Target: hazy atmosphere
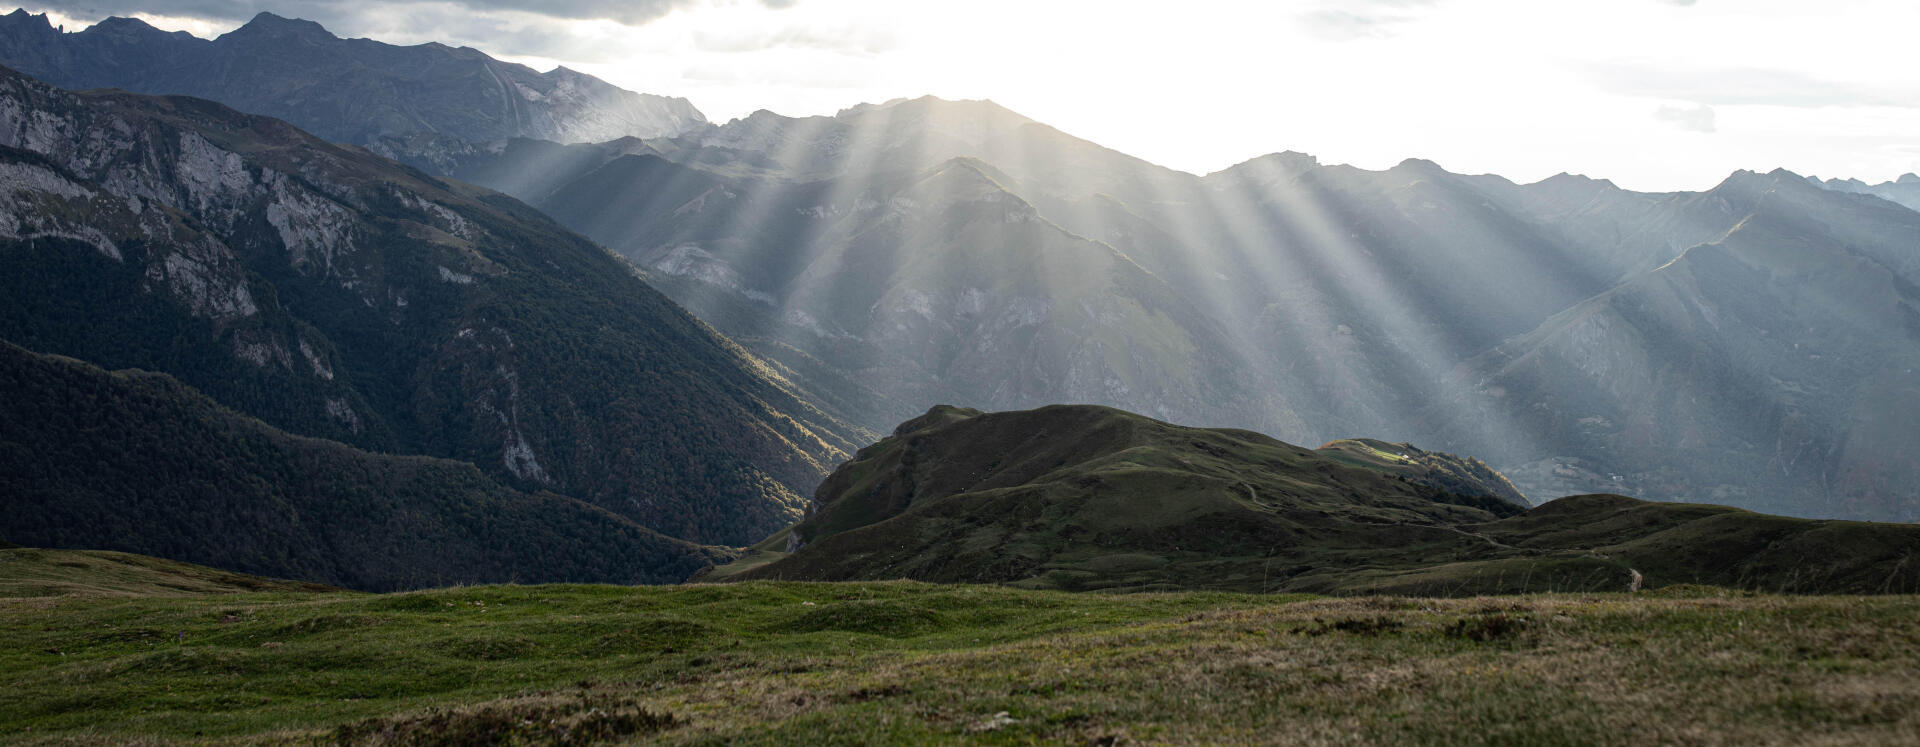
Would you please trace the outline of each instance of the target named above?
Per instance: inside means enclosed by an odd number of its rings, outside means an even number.
[[[1910,0],[1356,0],[1135,2],[1082,0],[71,0],[0,9],[0,742],[30,744],[798,744],[1915,745],[1920,739],[1920,81],[1911,64],[1920,11]]]
[[[1195,1],[1179,3],[1083,0],[944,2],[877,0],[427,1],[79,0],[26,5],[76,29],[108,15],[129,15],[208,38],[232,29],[262,10],[318,21],[337,34],[409,45],[433,41],[473,47],[544,70],[562,64],[636,91],[686,97],[718,123],[762,108],[788,115],[828,114],[857,103],[932,94],[948,98],[986,98],[1066,131],[1173,168],[1204,174],[1270,151],[1313,153],[1324,162],[1383,168],[1409,157],[1429,158],[1458,173],[1497,173],[1526,182],[1568,170],[1646,191],[1705,189],[1736,169],[1788,168],[1801,174],[1883,181],[1920,168],[1920,82],[1912,72],[1912,32],[1920,26],[1920,6],[1898,0],[1588,0],[1547,3],[1512,0]]]

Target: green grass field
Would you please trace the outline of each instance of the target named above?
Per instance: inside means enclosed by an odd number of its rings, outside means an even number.
[[[1743,596],[1695,586],[1636,595],[1542,595],[1453,599],[1268,596],[1199,593],[1104,595],[900,582],[820,584],[762,582],[671,587],[489,586],[382,595],[258,588],[259,581],[176,583],[176,575],[219,572],[102,561],[109,554],[0,549],[0,740],[31,743],[263,741],[374,743],[607,741],[825,743],[960,741],[1072,743],[1369,742],[1449,744],[1910,743],[1920,742],[1920,597]]]

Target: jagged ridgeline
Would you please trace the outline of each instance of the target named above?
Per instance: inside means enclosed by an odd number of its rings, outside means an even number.
[[[47,17],[18,10],[0,19],[0,61],[40,80],[72,90],[113,87],[141,93],[189,95],[219,101],[247,112],[282,118],[326,139],[383,149],[406,142],[415,148],[452,147],[510,137],[532,137],[566,142],[607,140],[623,136],[670,137],[707,122],[688,100],[626,91],[589,75],[561,67],[541,74],[523,65],[498,61],[478,50],[433,43],[401,47],[367,39],[341,39],[314,22],[261,13],[248,23],[215,39],[200,39],[183,32],[165,32],[135,18],[112,17],[72,34],[54,28]]]
[[[105,92],[67,93],[9,71],[0,72],[0,326],[1,337],[38,352],[72,356],[112,369],[135,367],[168,373],[224,405],[293,433],[333,439],[362,448],[465,460],[519,491],[546,490],[583,500],[674,537],[701,543],[738,544],[754,541],[798,518],[805,494],[867,434],[814,405],[811,397],[647,286],[630,265],[508,197],[432,178],[358,149],[329,144],[275,119],[245,115],[207,101]],[[14,458],[35,459],[32,443]]]
[[[1920,590],[1920,570],[1903,561],[1920,549],[1920,526],[1777,518],[1719,506],[1650,503],[1605,494],[1565,498],[1531,510],[1508,481],[1477,461],[1373,440],[1342,440],[1312,451],[1243,430],[1185,428],[1101,406],[1057,406],[996,414],[942,406],[901,425],[891,437],[861,451],[823,483],[806,520],[758,545],[753,554],[707,575],[716,579],[869,580],[901,577],[942,582],[999,582],[1034,588],[1151,590],[1172,589],[1441,594],[1627,589],[1636,583],[1651,586],[1696,583],[1800,592],[1875,592]]]

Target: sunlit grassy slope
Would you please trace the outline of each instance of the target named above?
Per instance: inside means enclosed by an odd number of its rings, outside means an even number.
[[[284,591],[184,594],[178,579],[219,573],[167,564],[130,572],[95,555],[7,549],[0,566],[0,742],[273,741],[373,743],[502,740],[819,743],[979,741],[1013,743],[1220,742],[1502,744],[1561,743],[1911,743],[1920,737],[1920,597],[1753,597],[1693,586],[1648,594],[1548,595],[1469,599],[1325,598],[1194,593],[1113,596],[905,582],[830,584],[771,583],[637,588],[602,586],[473,587],[384,595]],[[69,582],[57,596],[38,584],[51,573]]]
[[[81,551],[22,548],[0,545],[0,599],[74,596],[97,597],[143,597],[253,591],[279,591],[328,592],[340,590],[321,584],[264,578],[136,554],[102,551]]]

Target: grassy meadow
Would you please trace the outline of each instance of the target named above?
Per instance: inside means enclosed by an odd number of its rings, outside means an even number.
[[[1220,743],[1633,744],[1920,743],[1920,598],[1747,595],[1689,586],[1638,594],[1535,595],[1454,599],[1274,596],[1203,593],[1110,595],[914,583],[751,583],[669,587],[487,586],[380,595],[308,590],[119,554],[0,549],[0,739],[10,743],[247,742],[378,744],[425,743],[734,742],[780,744],[976,741],[1013,744]]]

